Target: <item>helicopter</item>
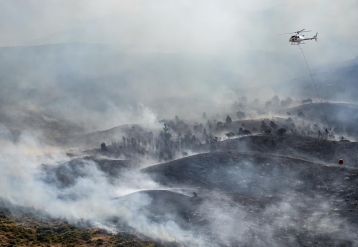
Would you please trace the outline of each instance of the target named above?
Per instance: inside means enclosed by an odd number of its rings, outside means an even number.
[[[292,34],[294,33],[296,35],[291,36],[289,40],[290,43],[291,41],[291,45],[296,45],[305,44],[304,41],[307,40],[315,40],[317,43],[317,37],[318,33],[316,33],[316,35],[312,37],[305,37],[304,35],[300,35],[300,33],[305,32],[310,32],[310,29],[309,31],[305,31],[305,29],[300,30],[295,32],[289,33],[277,34],[279,35],[288,34]]]

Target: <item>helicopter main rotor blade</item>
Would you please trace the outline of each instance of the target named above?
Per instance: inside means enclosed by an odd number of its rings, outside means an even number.
[[[292,34],[300,34],[302,32],[309,32],[312,30],[307,30],[307,31],[304,29],[294,32],[288,33],[277,34],[277,35]]]
[[[293,33],[288,33],[276,34],[279,35],[290,34],[297,33],[295,32],[291,32]]]

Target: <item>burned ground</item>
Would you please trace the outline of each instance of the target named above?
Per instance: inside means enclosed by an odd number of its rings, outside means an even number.
[[[64,162],[57,165],[49,165],[43,164],[42,169],[43,173],[41,175],[43,180],[50,184],[55,184],[59,187],[62,188],[74,185],[78,178],[88,176],[87,168],[91,166],[98,168],[98,170],[104,173],[111,180],[119,178],[121,174],[138,166],[135,162],[128,160],[116,160],[103,158],[99,158],[88,156],[81,158],[73,159],[67,162]]]
[[[145,218],[155,230],[160,226],[169,226],[171,221],[182,230],[198,236],[196,242],[191,239],[181,242],[187,246],[286,246],[290,245],[303,246],[355,246],[358,240],[354,231],[358,226],[358,171],[354,154],[357,147],[356,142],[338,142],[296,135],[256,135],[225,140],[214,143],[218,151],[207,153],[211,145],[197,145],[194,150],[204,153],[144,168],[142,172],[149,175],[153,180],[161,185],[162,189],[141,191],[113,199],[120,209],[128,211]],[[140,166],[133,161],[119,160],[108,158],[85,157],[60,164],[56,166],[43,166],[47,182],[62,188],[73,186],[79,177],[86,176],[83,170],[84,166],[92,165],[108,177],[110,181],[116,181],[128,170],[137,170]],[[107,218],[117,230],[126,232],[130,228],[151,236],[151,227],[124,223],[128,219],[122,217]],[[73,195],[61,195],[59,199],[77,201],[77,197]],[[337,164],[338,158],[342,158],[346,161],[343,167]],[[180,240],[182,236],[172,236],[174,242]],[[139,222],[144,219],[134,219]]]
[[[356,142],[350,142],[332,141],[310,137],[306,137],[298,135],[287,135],[283,136],[271,135],[258,135],[256,136],[247,136],[239,138],[225,140],[216,144],[217,150],[228,151],[228,150],[246,152],[277,154],[309,160],[309,161],[320,162],[326,164],[338,164],[338,159],[343,159],[345,166],[358,167],[358,155],[357,157],[358,146]],[[199,150],[207,151],[211,147],[203,145],[197,149]]]
[[[336,166],[327,166],[298,159],[274,155],[252,154],[247,154],[236,152],[216,152],[208,154],[201,154],[146,168],[144,172],[151,174],[155,180],[166,186],[175,188],[182,187],[197,192],[198,198],[194,197],[184,200],[176,199],[187,203],[186,208],[191,207],[191,212],[186,212],[187,218],[191,219],[190,224],[203,230],[218,220],[223,227],[227,224],[233,224],[237,227],[241,226],[240,230],[257,236],[256,240],[244,237],[239,239],[221,238],[218,232],[205,232],[220,246],[226,246],[230,243],[235,245],[240,243],[249,246],[277,245],[282,246],[294,245],[299,246],[356,246],[358,238],[354,233],[358,226],[358,196],[357,192],[358,176],[358,170]],[[271,237],[267,236],[268,232],[260,232],[258,225],[272,225],[269,231]],[[225,212],[235,219],[235,223],[226,222],[219,219],[226,216]],[[154,206],[164,198],[157,199],[160,192],[156,192],[156,196],[152,196]],[[273,222],[278,221],[280,217],[287,217],[281,225],[275,227]],[[244,223],[256,225],[258,228],[239,225]],[[323,222],[333,224],[323,229]],[[169,209],[161,212],[169,214],[174,211]],[[286,205],[289,209],[285,212],[281,205]],[[214,208],[221,208],[220,213],[215,212]],[[161,196],[169,200],[165,192]]]

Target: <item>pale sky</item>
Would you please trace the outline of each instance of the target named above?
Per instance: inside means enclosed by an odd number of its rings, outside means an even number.
[[[275,51],[282,48],[282,44],[287,43],[289,36],[281,36],[277,37],[276,33],[289,32],[304,28],[313,30],[307,36],[313,35],[319,31],[320,49],[339,49],[355,47],[358,35],[355,29],[358,22],[358,0],[318,0],[314,1],[268,0],[241,1],[229,0],[198,0],[194,1],[154,0],[106,0],[102,1],[92,0],[2,0],[0,11],[0,46],[27,45],[36,44],[70,42],[99,43],[109,43],[117,45],[129,51],[162,52],[202,52],[207,53],[234,52],[246,50],[268,50]],[[339,57],[332,51],[328,51],[329,57]],[[342,50],[340,56],[345,57],[348,52]]]
[[[288,42],[290,35],[276,35],[302,29],[313,30],[305,36],[312,37],[318,32],[318,42],[309,41],[303,46],[310,66],[315,68],[354,59],[358,54],[356,26],[358,22],[358,0],[300,0],[254,0],[248,1],[226,0],[42,0],[0,0],[0,46],[24,46],[65,43],[109,44],[112,50],[106,54],[91,55],[92,47],[81,46],[80,52],[66,53],[66,45],[59,45],[52,55],[45,49],[40,49],[42,53],[13,54],[12,60],[2,56],[4,77],[12,79],[12,84],[6,79],[0,81],[4,97],[8,97],[9,102],[18,102],[27,107],[34,105],[54,108],[65,116],[72,116],[68,111],[73,110],[73,119],[79,119],[78,112],[82,112],[84,117],[79,121],[97,123],[98,118],[109,120],[108,127],[133,121],[119,121],[117,116],[123,116],[125,111],[132,113],[133,109],[120,101],[124,98],[142,103],[151,103],[163,96],[169,97],[194,98],[216,102],[218,106],[237,100],[237,91],[243,95],[251,89],[251,97],[270,98],[276,93],[269,89],[269,83],[284,82],[283,86],[290,87],[286,82],[300,76],[307,76],[307,69],[299,49]],[[151,53],[148,64],[146,58],[137,59],[129,53]],[[13,68],[17,73],[7,74],[6,66]],[[172,53],[162,61],[161,53]],[[176,53],[185,53],[183,61]],[[151,111],[144,107],[144,115]],[[19,100],[12,99],[17,92]],[[178,106],[184,112],[192,111]],[[99,115],[93,115],[94,108]],[[257,88],[263,90],[259,94]],[[157,93],[165,90],[165,94]],[[18,89],[14,90],[16,82]]]

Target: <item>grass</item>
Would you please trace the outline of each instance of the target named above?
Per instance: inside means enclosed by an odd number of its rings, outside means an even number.
[[[170,246],[166,244],[164,245],[153,240],[149,239],[144,240],[135,235],[126,233],[122,233],[114,235],[101,230],[95,231],[92,229],[80,228],[70,224],[68,222],[58,219],[52,219],[48,217],[44,218],[38,217],[30,213],[5,214],[0,212],[0,246],[45,246],[59,246],[71,247],[84,246],[93,246],[128,247],[151,247]],[[175,243],[173,246],[177,246]]]

